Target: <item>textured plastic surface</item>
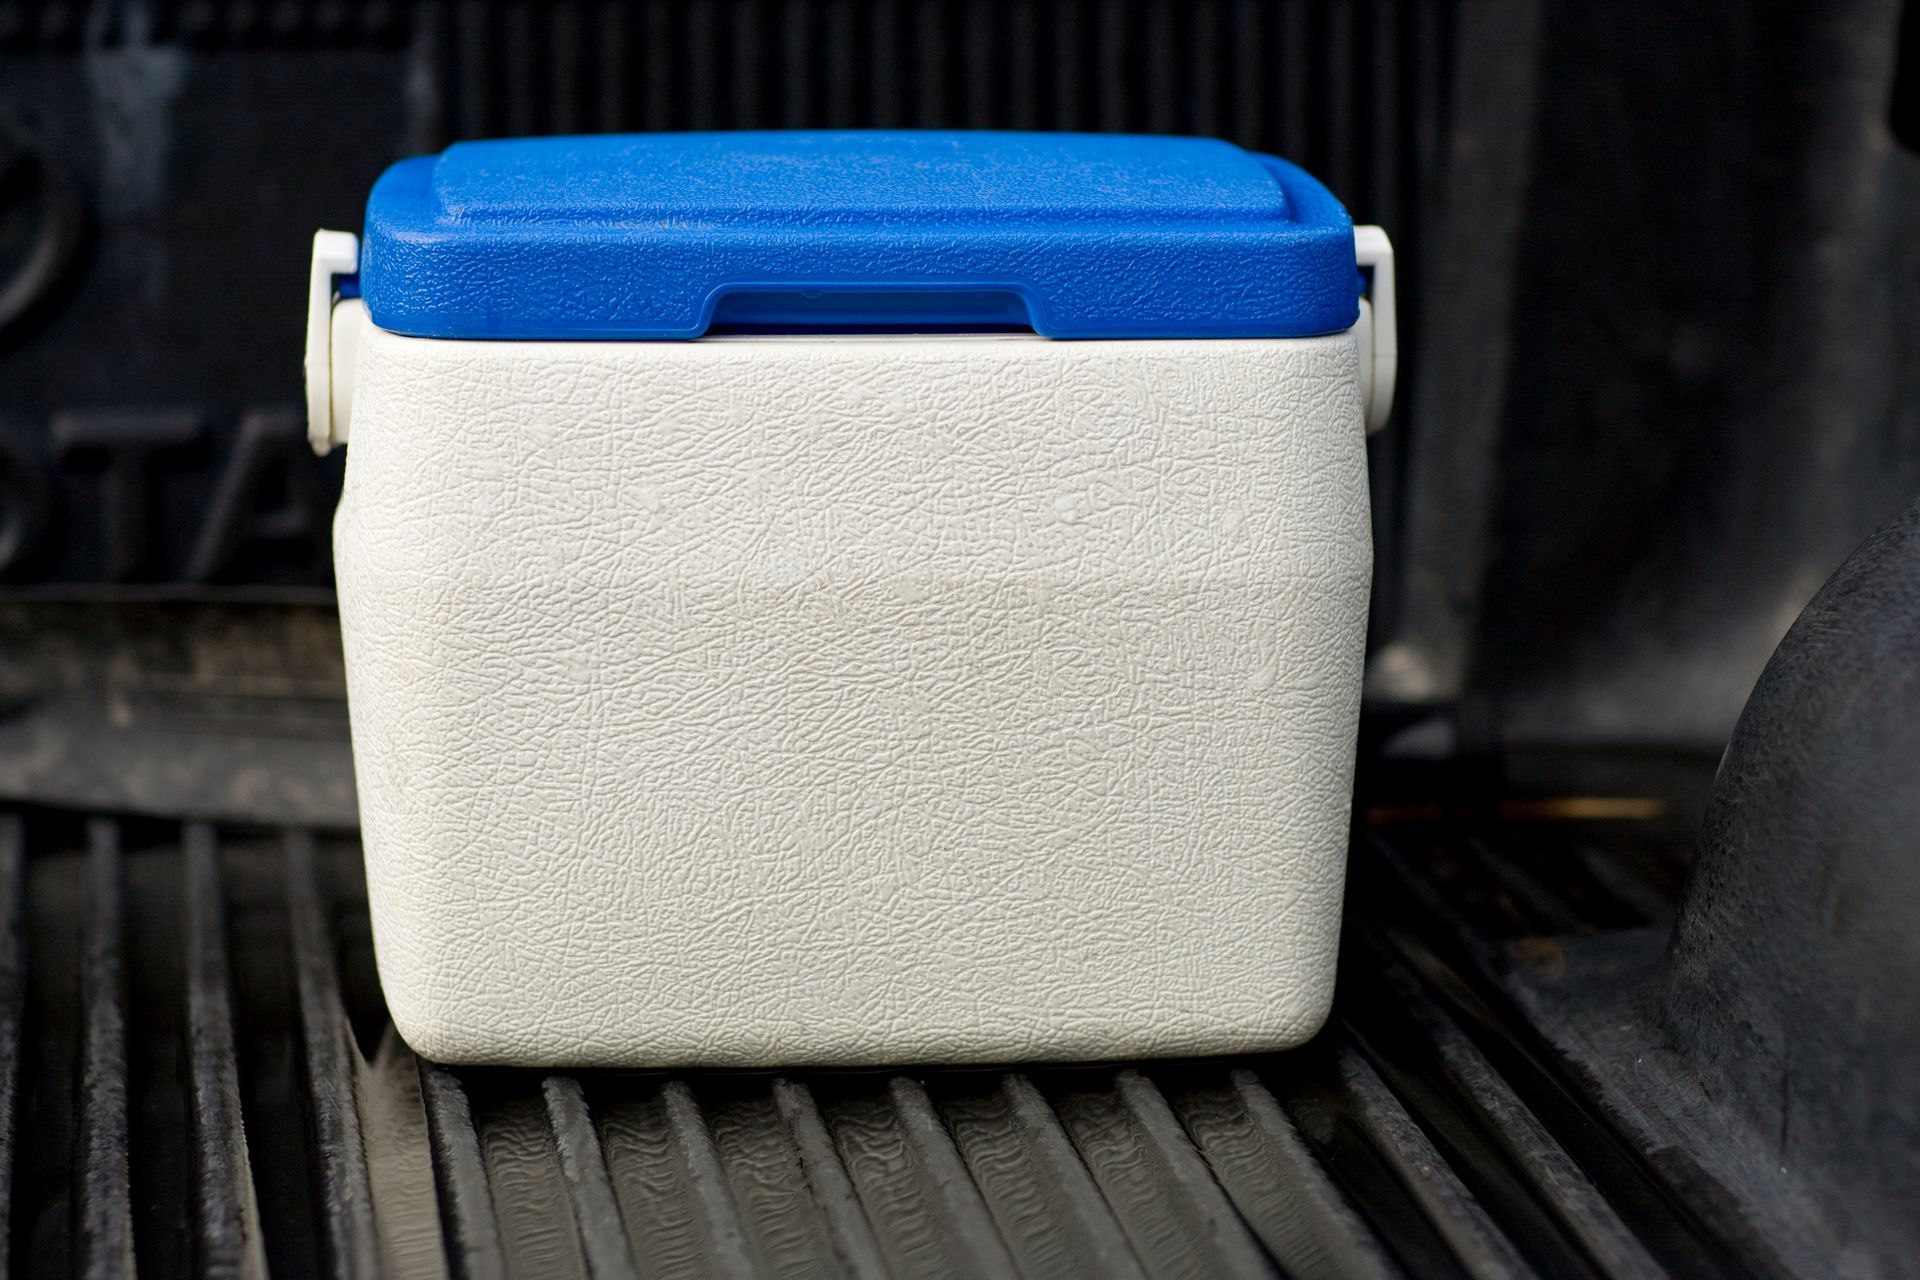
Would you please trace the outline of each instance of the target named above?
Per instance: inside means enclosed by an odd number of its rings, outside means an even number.
[[[453,338],[690,338],[718,325],[743,328],[974,328],[1016,325],[1055,338],[1302,336],[1344,331],[1356,321],[1358,285],[1351,219],[1326,189],[1296,166],[1212,139],[1044,133],[936,132],[748,132],[551,138],[455,144],[439,156],[400,161],[379,180],[368,203],[361,288],[376,325],[399,334]]]
[[[632,1065],[1058,1060],[1265,1050],[1301,1042],[1320,1025],[1332,993],[1371,557],[1356,338],[1059,343],[1024,336],[727,338],[693,343],[441,343],[368,328],[363,335],[336,558],[357,770],[382,985],[399,1029],[423,1054],[450,1061]]]

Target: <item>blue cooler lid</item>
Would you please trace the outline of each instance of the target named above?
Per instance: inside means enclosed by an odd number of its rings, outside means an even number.
[[[1359,286],[1351,219],[1321,183],[1290,163],[1212,139],[1055,133],[859,131],[610,135],[464,143],[395,164],[376,182],[367,209],[359,288],[375,324],[400,334],[457,339],[687,339],[713,330],[956,329],[1026,327],[1053,338],[1303,336],[1346,330],[1356,321]]]

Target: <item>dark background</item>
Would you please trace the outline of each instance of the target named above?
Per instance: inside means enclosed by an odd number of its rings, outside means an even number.
[[[305,453],[299,377],[308,240],[315,227],[358,228],[366,188],[389,161],[464,137],[571,131],[799,126],[980,126],[1210,133],[1291,157],[1324,178],[1360,220],[1385,224],[1402,253],[1403,371],[1395,423],[1373,446],[1379,564],[1369,705],[1455,704],[1470,732],[1510,744],[1630,742],[1717,751],[1771,646],[1845,552],[1920,487],[1920,160],[1914,153],[1913,34],[1901,82],[1901,3],[1861,0],[1799,6],[1285,0],[973,0],[656,0],[652,4],[182,2],[0,5],[0,578],[11,596],[326,600],[328,523],[344,460]]]

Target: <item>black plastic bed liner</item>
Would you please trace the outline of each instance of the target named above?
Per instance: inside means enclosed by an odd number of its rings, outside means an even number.
[[[387,1025],[374,973],[357,844],[347,834],[239,829],[39,811],[0,817],[0,981],[8,1257],[16,1274],[130,1275],[1107,1276],[1750,1274],[1778,1269],[1779,1259],[1697,1172],[1595,1091],[1510,998],[1515,974],[1555,979],[1582,938],[1617,943],[1620,955],[1658,952],[1683,869],[1670,853],[1612,835],[1635,823],[1521,823],[1494,837],[1418,808],[1378,811],[1357,842],[1340,992],[1331,1026],[1307,1048],[1279,1056],[1116,1067],[777,1073],[583,1073],[450,1069],[418,1061]]]

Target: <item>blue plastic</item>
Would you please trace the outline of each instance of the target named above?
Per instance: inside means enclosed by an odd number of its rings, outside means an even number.
[[[462,339],[686,339],[718,328],[755,330],[1028,328],[1052,338],[1303,336],[1346,330],[1357,318],[1358,281],[1350,217],[1322,185],[1294,165],[1211,139],[1046,133],[930,132],[751,132],[599,136],[468,143],[393,165],[376,184],[368,205],[359,284],[374,323],[401,334]]]

